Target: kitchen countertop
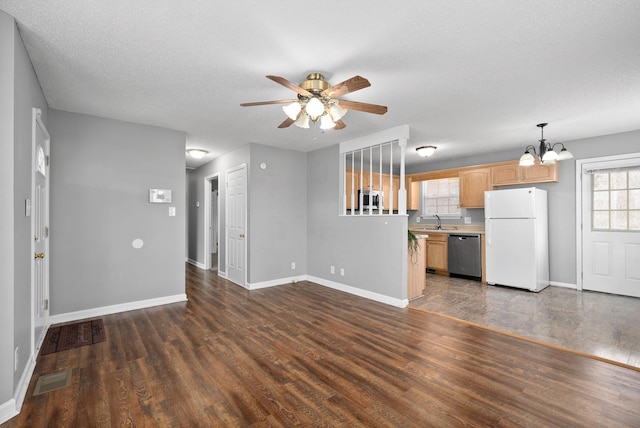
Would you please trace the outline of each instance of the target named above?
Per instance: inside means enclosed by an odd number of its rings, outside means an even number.
[[[485,234],[484,225],[442,225],[442,229],[434,229],[432,225],[411,224],[413,225],[409,225],[409,230],[416,234]]]

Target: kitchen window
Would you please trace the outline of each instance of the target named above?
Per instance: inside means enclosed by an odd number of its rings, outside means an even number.
[[[426,217],[430,217],[436,214],[443,218],[461,218],[461,210],[459,204],[459,177],[453,177],[447,178],[423,181],[422,184],[422,216]]]
[[[598,231],[640,231],[640,166],[620,171],[595,171],[592,175],[592,229]]]

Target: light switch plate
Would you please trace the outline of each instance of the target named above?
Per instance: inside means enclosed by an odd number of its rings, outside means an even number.
[[[169,207],[169,216],[176,216],[176,208],[174,207]]]

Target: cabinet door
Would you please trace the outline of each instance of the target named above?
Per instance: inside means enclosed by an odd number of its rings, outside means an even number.
[[[447,235],[443,235],[444,240],[427,239],[426,256],[427,268],[446,272],[448,269],[448,263],[447,240],[446,242]]]
[[[521,181],[524,183],[556,182],[558,182],[558,163],[551,164],[553,165],[536,163],[535,165],[523,167],[520,167],[520,171]]]
[[[459,174],[459,205],[463,208],[484,208],[484,192],[492,189],[491,178],[491,168],[482,168],[465,171],[461,171]]]
[[[514,164],[504,165],[493,167],[491,168],[492,184],[494,186],[508,185],[520,183],[520,166],[516,163]]]
[[[406,180],[405,185],[407,193],[407,210],[420,210],[420,187],[418,181],[413,181],[411,177],[407,177]]]
[[[362,189],[367,190],[371,189],[380,191],[380,173],[372,173],[369,171],[362,171],[362,183],[363,181]]]

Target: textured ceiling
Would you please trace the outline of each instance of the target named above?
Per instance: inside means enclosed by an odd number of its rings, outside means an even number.
[[[204,148],[212,153],[200,161],[186,160],[192,168],[249,142],[308,151],[406,123],[411,127],[410,148],[429,143],[439,147],[432,161],[499,150],[512,150],[514,159],[539,138],[538,122],[549,122],[544,135],[552,142],[640,129],[640,1],[589,0],[527,1],[502,0],[324,1],[283,0],[279,1],[77,0],[0,0],[0,8],[15,17],[50,108],[165,127],[187,132],[187,148]],[[293,98],[294,93],[264,77],[268,74],[279,75],[299,84],[309,72],[321,71],[332,84],[360,74],[370,80],[371,87],[346,95],[345,99],[385,105],[390,109],[384,117],[350,110],[343,120],[347,127],[341,131],[276,127],[286,118],[280,106],[239,107],[242,102]],[[408,162],[419,159],[411,152]]]

